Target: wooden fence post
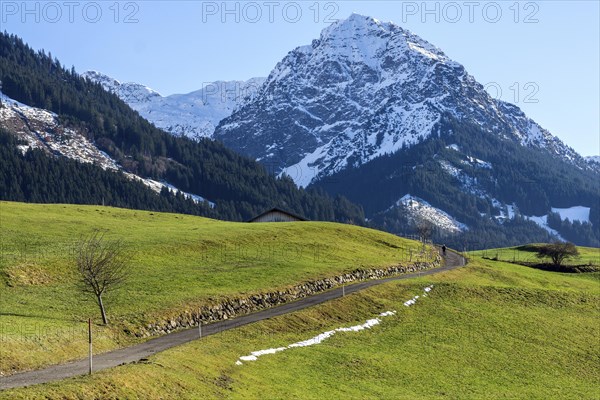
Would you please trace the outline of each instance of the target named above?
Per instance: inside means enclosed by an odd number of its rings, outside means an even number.
[[[88,321],[88,332],[89,352],[89,370],[88,372],[90,376],[92,374],[93,364],[93,359],[92,361],[93,356],[92,337],[92,327],[91,318],[89,318]]]

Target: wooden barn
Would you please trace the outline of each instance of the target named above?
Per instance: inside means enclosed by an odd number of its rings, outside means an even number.
[[[277,208],[273,208],[269,210],[264,212],[248,221],[248,222],[252,223],[257,222],[287,222],[308,221],[304,218]]]

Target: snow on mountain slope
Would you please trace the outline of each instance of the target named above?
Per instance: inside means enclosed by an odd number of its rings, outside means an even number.
[[[568,219],[572,222],[578,221],[583,223],[586,222],[590,222],[590,208],[582,206],[575,206],[568,208],[556,208],[552,207],[551,209],[553,213],[558,213],[562,220]]]
[[[566,240],[561,236],[559,232],[549,227],[547,223],[547,215],[542,215],[544,216],[523,216],[527,219],[534,222],[539,226],[545,230],[557,240],[564,241]]]
[[[456,179],[462,190],[482,198],[490,198],[490,195],[485,190],[481,188],[477,179],[471,176],[462,169],[443,159],[438,158],[438,162],[444,171],[452,177]],[[491,169],[492,167],[490,163],[468,156],[466,160],[461,160],[461,165],[473,165],[477,168]]]
[[[60,155],[77,160],[81,162],[94,163],[105,169],[118,170],[117,164],[104,153],[97,149],[94,144],[75,131],[59,124],[57,115],[48,111],[28,106],[11,99],[0,92],[0,102],[2,106],[0,110],[0,120],[3,126],[16,133],[19,139],[28,144],[18,146],[23,153],[29,148],[36,148],[44,150],[56,155]]]
[[[572,222],[578,221],[582,223],[590,223],[590,208],[582,206],[574,206],[567,208],[559,208],[551,207],[551,212],[560,214],[561,220],[569,220]],[[543,215],[541,216],[524,216],[525,218],[534,222],[547,231],[558,240],[565,241],[565,239],[561,236],[559,232],[549,227],[547,220],[549,215]]]
[[[96,71],[87,71],[81,76],[95,82],[100,83],[104,89],[115,94],[124,101],[129,104],[136,104],[150,102],[154,99],[163,97],[159,93],[148,87],[137,83],[122,83],[115,79]]]
[[[402,206],[408,210],[413,223],[422,221],[426,221],[440,229],[448,233],[456,233],[464,231],[468,229],[466,225],[458,221],[447,213],[439,209],[432,206],[427,202],[417,197],[407,194],[396,202],[395,206]]]
[[[209,83],[199,90],[186,94],[177,94],[164,97],[152,89],[136,83],[122,83],[110,77],[95,71],[87,71],[81,75],[94,82],[100,83],[105,90],[115,93],[132,108],[157,127],[173,134],[198,139],[204,137],[211,137],[216,127],[221,120],[229,115],[237,108],[246,102],[251,100],[263,83],[265,78],[254,78],[247,81],[220,81]]]
[[[312,44],[294,49],[277,65],[253,99],[243,104],[217,127],[214,137],[234,149],[272,166],[277,171],[286,173],[303,187],[321,178],[346,168],[357,167],[384,154],[393,153],[405,146],[411,146],[435,133],[442,116],[449,115],[458,121],[480,126],[485,130],[526,146],[542,148],[584,168],[586,164],[578,154],[525,115],[518,107],[492,98],[478,82],[458,63],[451,60],[439,49],[410,32],[392,23],[384,23],[370,17],[353,14],[347,19],[339,21],[326,28]]]
[[[600,156],[586,156],[588,157],[584,157],[585,161],[590,169],[594,170],[598,173],[600,173]]]
[[[61,124],[57,115],[49,111],[25,105],[6,96],[0,91],[0,123],[11,132],[15,133],[20,140],[28,144],[19,145],[19,149],[24,153],[30,148],[40,149],[56,156],[63,156],[84,163],[90,163],[95,164],[106,170],[121,171],[130,179],[140,181],[158,193],[165,187],[175,193],[181,192],[184,196],[192,199],[198,203],[206,200],[200,196],[184,192],[165,182],[161,182],[151,179],[138,176],[126,171],[106,153],[98,149],[96,145],[79,132]]]

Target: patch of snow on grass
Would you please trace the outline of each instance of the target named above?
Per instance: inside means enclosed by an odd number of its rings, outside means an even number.
[[[282,351],[286,349],[286,347],[281,347],[279,348],[275,348],[257,351],[251,353],[251,355],[247,356],[240,357],[241,362],[242,361],[256,361],[258,357],[268,354],[273,354]]]
[[[416,298],[412,298],[414,299],[411,299],[405,302],[404,305],[408,307],[414,305],[416,302]]]
[[[334,335],[336,331],[334,330],[332,331],[327,331],[307,340],[295,343],[292,344],[287,347],[289,348],[302,347],[305,347],[313,345],[318,344]]]
[[[405,302],[404,301],[404,306],[409,307],[415,304],[416,304],[416,302],[420,297],[418,294],[411,299]],[[433,287],[433,285],[427,286],[429,287],[424,288],[424,292],[426,292],[421,296],[425,297],[432,289]]]
[[[378,315],[383,317],[388,316],[395,315],[396,313],[396,311],[388,311],[384,312]]]
[[[364,324],[338,328],[324,332],[312,338],[302,341],[294,343],[284,347],[272,348],[251,352],[250,355],[240,357],[235,363],[235,365],[243,365],[243,362],[257,361],[260,356],[277,353],[288,349],[312,346],[318,344],[331,337],[338,332],[358,332],[367,329],[369,329],[381,323],[381,319],[377,317],[372,319],[367,320]],[[379,317],[386,317],[396,315],[397,311],[393,310],[380,313]],[[418,295],[404,303],[405,306],[413,305],[420,296]],[[424,296],[433,289],[433,285],[424,288]]]

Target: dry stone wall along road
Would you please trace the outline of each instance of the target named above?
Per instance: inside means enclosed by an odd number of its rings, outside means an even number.
[[[384,279],[370,280],[348,285],[323,292],[289,303],[232,319],[216,322],[202,327],[202,337],[207,336],[256,322],[290,313],[320,304],[361,290],[388,282],[436,274],[466,265],[466,259],[459,254],[448,250],[445,255],[443,266],[414,273],[400,275]],[[195,327],[161,336],[136,345],[96,355],[93,358],[93,370],[97,371],[141,360],[164,350],[195,340],[199,338],[199,330]],[[0,378],[0,390],[27,386],[55,381],[88,373],[88,360],[84,359],[37,370],[24,372]]]

